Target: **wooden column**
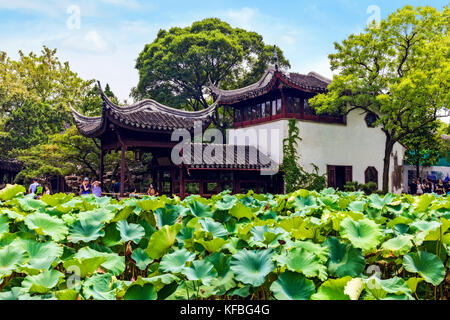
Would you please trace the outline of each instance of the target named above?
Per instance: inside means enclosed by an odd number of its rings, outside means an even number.
[[[183,199],[184,199],[185,195],[185,188],[184,177],[184,173],[183,166],[180,166],[180,171],[179,175],[180,175],[179,179],[180,185],[180,198]]]
[[[121,165],[120,184],[120,196],[122,197],[124,196],[124,192],[125,174],[125,157],[127,148],[126,145],[122,144],[121,149]]]
[[[104,188],[103,184],[104,166],[104,151],[102,148],[100,151],[100,161],[99,176],[99,180],[101,184],[100,183],[101,188],[105,189]]]

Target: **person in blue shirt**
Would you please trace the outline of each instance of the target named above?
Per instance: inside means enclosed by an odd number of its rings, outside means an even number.
[[[41,185],[38,182],[37,178],[35,178],[34,177],[32,185],[31,183],[28,190],[28,193],[31,193],[36,194],[37,188]]]
[[[91,184],[89,182],[89,178],[85,177],[82,184],[80,188],[80,195],[90,194],[91,192]]]

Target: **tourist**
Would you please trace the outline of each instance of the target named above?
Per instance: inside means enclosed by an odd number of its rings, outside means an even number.
[[[48,185],[45,185],[44,189],[44,193],[48,195],[52,194],[51,193],[50,189]]]
[[[89,184],[89,178],[87,177],[85,177],[82,184],[80,188],[80,195],[84,195],[92,193],[91,192],[91,184]]]
[[[422,188],[424,193],[432,193],[433,186],[431,182],[428,178],[425,178],[423,183]]]
[[[36,194],[37,190],[37,189],[40,185],[37,178],[35,178],[34,177],[32,185],[31,183],[28,190],[28,193],[31,193]]]
[[[95,181],[94,183],[93,181],[92,188],[92,193],[97,197],[101,197],[102,193],[102,188],[101,190],[100,183],[101,185],[100,181]]]
[[[112,180],[112,183],[110,192],[114,194],[116,194],[120,193],[120,182],[115,180]]]
[[[155,190],[153,186],[153,184],[150,184],[148,191],[147,189],[147,194],[151,196],[157,196],[158,194]]]
[[[416,179],[412,179],[411,183],[409,184],[409,188],[410,194],[414,195],[417,194],[417,184]]]
[[[417,189],[416,194],[418,195],[422,195],[424,193],[423,188],[423,186],[420,179],[418,178],[416,183],[417,185]]]
[[[438,183],[435,186],[435,193],[439,195],[447,194],[446,193],[446,189],[444,184],[442,180],[443,179],[439,179]]]

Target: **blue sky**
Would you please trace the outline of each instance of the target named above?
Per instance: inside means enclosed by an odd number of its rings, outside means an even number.
[[[9,56],[17,58],[17,50],[38,52],[44,45],[58,49],[58,55],[62,61],[69,61],[72,69],[85,79],[99,79],[103,84],[108,83],[121,100],[129,98],[130,89],[138,83],[138,73],[134,68],[135,60],[145,44],[153,41],[159,29],[165,29],[175,26],[188,26],[194,21],[209,17],[218,17],[236,27],[240,27],[260,33],[267,44],[275,44],[281,47],[292,66],[291,71],[303,73],[314,71],[328,77],[332,77],[327,57],[333,50],[333,42],[345,39],[349,34],[363,31],[368,20],[377,11],[369,11],[372,7],[378,8],[382,19],[397,9],[407,4],[415,6],[429,5],[441,9],[449,1],[433,0],[426,1],[412,0],[282,0],[276,1],[256,0],[248,1],[226,0],[211,0],[207,1],[191,0],[180,1],[170,0],[30,0],[0,0],[0,51],[6,51]],[[80,10],[80,28],[73,27],[73,5]]]

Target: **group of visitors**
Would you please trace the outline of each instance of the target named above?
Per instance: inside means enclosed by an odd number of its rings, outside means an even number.
[[[408,188],[410,194],[416,195],[420,195],[426,193],[435,193],[439,195],[444,195],[450,193],[450,181],[444,182],[441,178],[436,182],[430,179],[426,178],[422,180],[420,178],[416,178],[411,181]]]
[[[40,184],[38,179],[36,178],[34,178],[32,184],[29,185],[28,192],[29,194],[33,194],[38,198],[44,194],[46,194],[50,195],[51,193],[50,186],[46,184],[44,185],[42,185]]]
[[[82,195],[91,194],[91,193],[95,195],[97,197],[101,197],[102,193],[102,190],[100,184],[101,184],[100,181],[94,181],[91,185],[88,177],[85,177],[80,188],[79,194]]]

